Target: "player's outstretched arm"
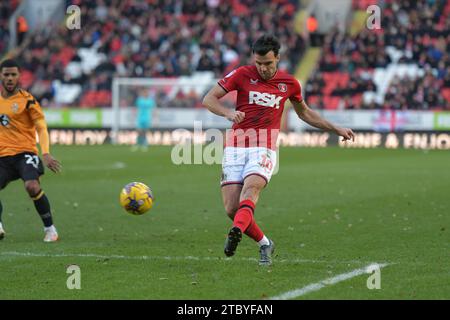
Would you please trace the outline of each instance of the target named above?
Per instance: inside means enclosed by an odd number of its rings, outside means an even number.
[[[350,140],[354,141],[355,136],[352,130],[348,128],[344,128],[336,126],[330,122],[321,117],[317,112],[308,107],[304,101],[299,102],[297,101],[291,101],[293,105],[294,109],[299,117],[301,119],[312,126],[327,131],[335,132],[338,135],[343,137],[343,141]]]
[[[41,149],[43,161],[45,166],[55,173],[60,172],[62,168],[60,162],[54,158],[52,156],[49,151],[49,138],[48,133],[47,126],[44,119],[40,119],[35,121],[36,130],[37,130],[39,138],[39,142]]]
[[[244,120],[245,114],[244,112],[232,110],[225,107],[220,103],[219,99],[226,95],[228,93],[219,85],[214,86],[206,95],[203,100],[203,105],[210,111],[217,115],[222,116],[235,123],[239,123]]]

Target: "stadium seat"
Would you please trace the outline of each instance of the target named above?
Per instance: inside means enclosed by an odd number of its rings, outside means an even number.
[[[82,98],[80,104],[85,107],[110,107],[111,105],[111,92],[107,90],[101,90],[97,91],[93,90],[90,90],[85,93]]]
[[[357,10],[361,10],[366,11],[367,7],[374,4],[378,4],[378,1],[374,0],[353,0],[352,3],[352,7]]]
[[[450,88],[444,88],[442,91],[442,95],[447,102],[450,102]]]
[[[324,103],[325,109],[332,110],[334,110],[338,108],[339,103],[341,99],[339,97],[325,96],[323,100],[324,100]]]
[[[65,71],[71,78],[78,78],[82,76],[82,66],[80,62],[72,61],[66,66]]]
[[[31,72],[27,70],[23,70],[21,73],[21,85],[25,88],[27,88],[31,86],[35,78],[32,72]]]
[[[64,84],[59,81],[60,80],[56,80],[52,83],[55,93],[55,94],[54,98],[56,103],[61,104],[69,104],[73,103],[80,94],[81,94],[82,90],[81,86],[78,84]]]
[[[351,97],[352,101],[352,102],[354,105],[355,106],[359,106],[359,108],[362,104],[362,94],[358,94]]]
[[[308,96],[306,99],[307,103],[311,105],[316,104],[318,102],[319,98],[319,96],[311,95],[313,96]]]
[[[96,48],[80,48],[77,52],[83,62],[81,62],[83,71],[84,72],[88,74],[93,70],[102,62],[107,60],[106,56],[102,53],[98,53]]]

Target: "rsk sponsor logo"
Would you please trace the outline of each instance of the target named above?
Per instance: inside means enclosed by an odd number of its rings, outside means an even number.
[[[280,105],[280,102],[283,97],[277,96],[273,94],[256,92],[257,91],[249,91],[249,104],[254,104],[267,107],[272,107],[278,109],[279,109]]]

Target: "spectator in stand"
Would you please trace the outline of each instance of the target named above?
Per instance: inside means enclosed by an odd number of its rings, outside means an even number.
[[[306,23],[308,32],[310,37],[310,42],[311,46],[315,47],[320,45],[320,36],[318,32],[318,21],[313,13],[307,19]]]
[[[360,107],[359,105],[355,105],[352,100],[351,97],[352,96],[346,95],[342,101],[341,99],[339,106],[338,104],[338,109],[341,110],[346,110],[359,109]]]
[[[19,47],[22,43],[25,37],[28,32],[29,26],[28,28],[28,23],[26,19],[23,15],[22,15],[17,18],[17,44]]]
[[[319,95],[317,100],[315,101],[311,101],[310,103],[310,107],[314,109],[325,109],[324,101],[323,100],[323,96],[321,95]]]
[[[443,83],[443,87],[446,88],[450,88],[450,67],[447,67],[445,77],[444,75]]]

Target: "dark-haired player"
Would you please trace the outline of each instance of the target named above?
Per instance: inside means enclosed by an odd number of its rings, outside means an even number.
[[[274,250],[274,242],[266,237],[257,224],[254,218],[255,207],[260,193],[270,180],[271,176],[276,165],[276,143],[285,102],[290,100],[299,118],[311,125],[320,129],[333,132],[347,140],[354,140],[354,134],[351,129],[338,127],[320,117],[320,115],[308,107],[302,97],[300,84],[292,75],[278,70],[280,43],[274,36],[264,35],[255,42],[252,48],[255,65],[240,67],[230,73],[211,89],[204,98],[203,103],[211,112],[224,117],[233,122],[232,130],[227,132],[222,169],[222,194],[224,206],[228,215],[233,221],[233,226],[228,234],[224,251],[227,256],[233,256],[243,232],[256,241],[260,247],[260,257],[259,264],[269,266],[272,262],[271,256]],[[233,90],[237,91],[236,111],[224,107],[218,100]]]
[[[60,163],[50,155],[49,146],[49,137],[43,112],[39,104],[31,94],[19,88],[20,69],[18,64],[13,60],[7,59],[0,64],[1,93],[0,100],[0,190],[6,187],[9,182],[19,179],[23,179],[25,189],[33,201],[36,209],[44,224],[45,242],[53,242],[58,240],[58,233],[53,223],[49,200],[41,188],[39,178],[45,171],[41,160],[38,155],[36,143],[36,131],[38,134],[43,162],[52,172],[59,172],[61,168]],[[0,201],[0,240],[5,236],[1,218],[2,206]]]

